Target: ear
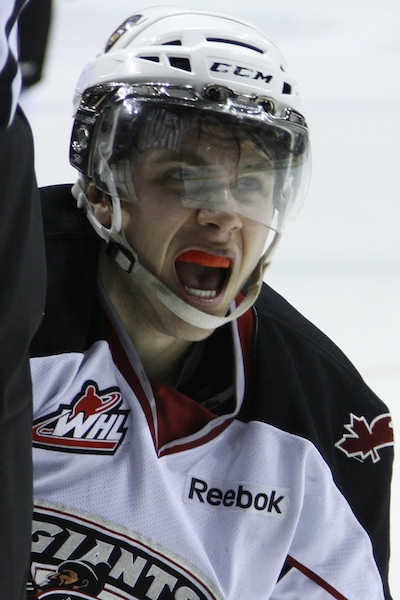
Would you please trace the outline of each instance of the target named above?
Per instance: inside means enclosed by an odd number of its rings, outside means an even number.
[[[106,194],[98,190],[94,184],[95,183],[89,183],[87,190],[87,197],[92,207],[94,215],[99,222],[106,228],[110,228],[112,223],[112,205],[109,199]]]

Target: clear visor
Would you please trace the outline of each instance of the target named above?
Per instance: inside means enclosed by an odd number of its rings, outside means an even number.
[[[307,128],[265,115],[256,117],[238,112],[233,115],[191,106],[169,105],[149,99],[126,98],[120,102],[111,105],[103,110],[96,126],[95,139],[89,159],[89,174],[98,188],[125,201],[145,203],[154,202],[168,203],[172,210],[184,208],[188,209],[232,212],[266,226],[278,232],[284,231],[297,214],[303,202],[309,178],[309,149]]]

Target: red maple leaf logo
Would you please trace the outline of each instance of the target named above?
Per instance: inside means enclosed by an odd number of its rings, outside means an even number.
[[[350,423],[344,425],[345,429],[350,433],[345,434],[334,446],[343,451],[348,457],[352,457],[363,462],[369,455],[374,463],[378,462],[380,458],[378,450],[385,447],[394,445],[394,436],[391,415],[387,413],[378,416],[369,424],[365,417],[358,417],[350,413]]]

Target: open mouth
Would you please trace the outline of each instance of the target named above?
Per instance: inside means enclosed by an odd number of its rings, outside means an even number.
[[[178,277],[185,290],[192,296],[200,299],[211,300],[215,299],[225,287],[231,268],[231,259],[227,257],[211,254],[207,252],[198,250],[188,250],[177,257],[175,265]]]

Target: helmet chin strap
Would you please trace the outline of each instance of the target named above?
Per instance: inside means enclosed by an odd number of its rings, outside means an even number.
[[[267,249],[259,261],[250,278],[247,286],[248,290],[246,295],[240,304],[231,312],[227,315],[222,317],[209,314],[193,307],[175,294],[139,262],[138,256],[121,233],[116,230],[114,226],[108,229],[101,225],[94,215],[91,205],[79,181],[72,187],[72,192],[77,201],[78,207],[83,208],[96,231],[107,243],[107,254],[113,257],[121,268],[138,282],[147,288],[166,308],[183,321],[197,328],[209,330],[213,330],[240,317],[254,304],[261,290],[264,274],[270,263],[272,254],[280,238],[280,234],[275,232],[272,240]]]
[[[248,292],[241,303],[228,315],[221,317],[209,314],[193,307],[175,294],[139,262],[136,253],[114,241],[110,241],[107,248],[107,253],[112,256],[120,267],[153,293],[158,300],[175,315],[192,326],[202,329],[213,330],[236,319],[246,312],[255,302],[260,292],[264,273],[270,263],[269,258],[272,251],[272,246],[276,245],[279,234],[275,234],[274,238],[267,251],[259,261],[249,281]]]

